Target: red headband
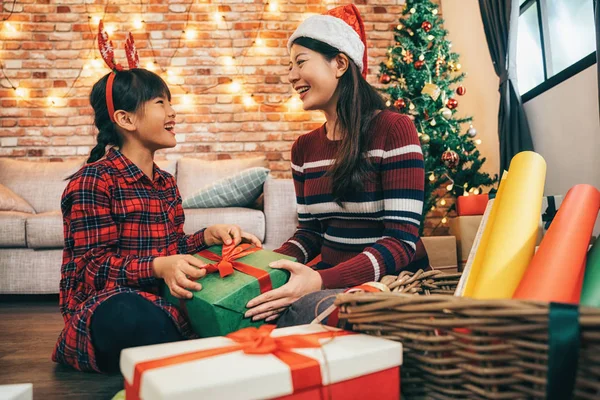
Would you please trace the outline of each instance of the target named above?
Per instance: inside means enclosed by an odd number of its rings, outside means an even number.
[[[115,122],[114,118],[115,108],[114,110],[113,91],[113,85],[117,70],[118,71],[122,71],[123,69],[122,65],[115,62],[114,57],[114,48],[112,43],[109,39],[108,35],[104,30],[103,21],[101,20],[98,27],[98,44],[100,53],[107,66],[112,70],[108,77],[106,87],[106,100],[109,117],[113,123]],[[132,34],[128,33],[125,45],[125,49],[128,63],[129,69],[139,68],[139,57],[137,52]]]

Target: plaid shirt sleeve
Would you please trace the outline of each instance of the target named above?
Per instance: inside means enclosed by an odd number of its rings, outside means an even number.
[[[182,205],[182,198],[175,182],[174,178],[171,177],[172,183],[176,189],[177,203],[176,201],[175,216],[176,232],[178,247],[178,252],[181,254],[194,254],[200,251],[206,247],[204,241],[204,232],[206,228],[200,230],[190,235],[185,234],[183,229],[185,220],[184,211]]]
[[[83,281],[98,291],[120,286],[138,287],[153,286],[157,284],[152,268],[153,256],[142,256],[133,255],[121,256],[119,250],[119,229],[111,214],[111,200],[110,189],[105,176],[99,172],[89,168],[88,173],[70,183],[63,203],[70,203],[71,209],[68,227],[70,231],[69,240],[72,240],[73,260],[82,274]]]

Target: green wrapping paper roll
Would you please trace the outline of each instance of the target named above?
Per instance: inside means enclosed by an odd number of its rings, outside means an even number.
[[[537,153],[526,151],[518,154],[512,159],[502,198],[498,208],[493,227],[478,276],[474,286],[472,297],[479,299],[506,299],[511,298],[534,254],[542,203],[543,192],[546,172],[546,164],[543,158]]]
[[[598,238],[593,245],[587,256],[587,260],[586,269],[581,296],[580,304],[584,306],[600,307],[600,238]]]

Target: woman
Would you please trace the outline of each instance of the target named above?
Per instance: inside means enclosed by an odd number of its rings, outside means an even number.
[[[299,226],[295,234],[276,251],[296,258],[299,262],[278,261],[272,267],[290,270],[290,281],[281,288],[266,293],[249,302],[247,316],[272,322],[290,305],[305,295],[279,319],[278,326],[308,323],[315,317],[315,303],[344,289],[370,281],[377,281],[385,274],[396,274],[405,269],[428,268],[428,260],[418,233],[423,205],[424,187],[424,170],[423,157],[416,129],[409,117],[386,110],[383,99],[365,79],[367,68],[366,42],[362,20],[356,6],[350,5],[336,8],[323,15],[310,17],[299,26],[287,43],[290,56],[289,81],[300,95],[305,110],[322,110],[327,120],[323,126],[300,137],[292,147],[292,168],[298,205]],[[310,267],[305,265],[319,255],[322,259]],[[322,303],[325,309],[332,300]]]

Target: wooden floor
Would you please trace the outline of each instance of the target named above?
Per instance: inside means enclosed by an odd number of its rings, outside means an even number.
[[[34,399],[48,400],[53,399],[111,399],[123,386],[123,378],[119,375],[107,375],[79,372],[51,361],[51,355],[58,336],[64,324],[58,308],[58,296],[48,296],[22,297],[16,296],[0,296],[0,384],[33,383]]]

